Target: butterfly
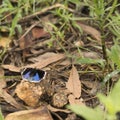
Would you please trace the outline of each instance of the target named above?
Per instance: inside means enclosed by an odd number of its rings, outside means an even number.
[[[23,80],[27,80],[27,81],[36,83],[39,82],[45,78],[46,74],[46,72],[42,70],[34,68],[27,68],[23,69],[23,71],[21,73],[22,78]]]

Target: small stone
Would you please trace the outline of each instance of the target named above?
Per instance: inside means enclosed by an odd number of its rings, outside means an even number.
[[[67,104],[68,103],[68,99],[66,94],[59,92],[61,93],[55,93],[52,99],[52,102],[53,106],[60,108]]]
[[[27,81],[23,81],[25,80],[21,81],[21,83],[17,85],[16,90],[15,91],[18,97],[22,100],[28,105],[32,107],[34,107],[38,105],[39,100],[43,93],[42,87],[39,85],[41,84],[31,83]]]

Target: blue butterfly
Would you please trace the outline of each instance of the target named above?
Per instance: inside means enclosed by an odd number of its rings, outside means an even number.
[[[24,80],[26,80],[31,82],[35,82],[35,83],[39,82],[45,78],[46,74],[46,72],[42,70],[33,68],[25,68],[21,73],[23,81]]]

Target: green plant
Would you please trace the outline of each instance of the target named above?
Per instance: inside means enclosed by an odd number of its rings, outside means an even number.
[[[109,60],[109,64],[112,70],[112,72],[108,73],[105,77],[103,81],[106,83],[108,81],[112,78],[120,73],[120,53],[119,55],[120,51],[120,46],[117,40],[116,40],[114,44],[110,49],[111,50],[107,50]]]
[[[118,69],[120,69],[120,45],[117,43],[119,42],[115,42],[115,43],[108,52],[108,54],[109,60],[111,64],[110,64],[113,70]]]
[[[23,15],[23,11],[25,11],[25,14],[27,14],[29,9],[30,2],[34,1],[33,0],[29,1],[21,0],[18,1],[16,5],[14,5],[9,1],[11,0],[4,0],[2,3],[1,7],[0,5],[0,13],[1,23],[4,21],[6,21],[7,17],[11,16],[15,16],[12,18],[12,24],[8,25],[9,30],[10,32],[10,36],[12,36],[14,34],[15,28],[18,28],[19,31],[21,31],[20,25],[18,23],[19,19],[21,19]]]
[[[4,120],[4,118],[0,109],[0,120]]]
[[[95,119],[100,120],[117,120],[117,116],[116,115],[118,111],[119,113],[120,109],[120,104],[119,100],[120,96],[120,78],[117,83],[115,85],[111,92],[110,92],[108,96],[102,95],[104,94],[99,94],[97,95],[101,103],[104,105],[105,109],[105,110],[100,109],[100,107],[98,106],[95,108],[90,108],[84,105],[79,106],[77,105],[70,105],[67,107],[77,114],[81,116],[87,120],[97,120]]]
[[[50,12],[57,17],[58,18],[59,18],[57,22],[57,24],[48,23],[53,29],[52,33],[51,31],[49,31],[51,35],[51,39],[52,40],[47,44],[50,46],[52,46],[52,44],[51,41],[53,42],[54,41],[55,41],[59,44],[57,45],[62,48],[66,54],[70,54],[65,50],[65,48],[63,44],[67,42],[66,41],[65,38],[67,33],[70,32],[70,28],[71,28],[73,24],[72,25],[70,24],[74,22],[71,21],[71,19],[73,16],[74,15],[67,10],[67,4],[68,6],[67,2],[64,2],[63,5],[63,7],[57,8],[54,10]]]
[[[115,30],[116,32],[116,28],[118,32],[119,24],[118,26],[119,21],[118,23],[119,19],[119,15],[117,15],[117,13],[114,18],[113,14],[115,13],[116,9],[117,5],[118,7],[117,0],[112,1],[98,0],[85,0],[83,1],[84,5],[88,6],[90,10],[90,17],[94,19],[92,19],[94,22],[94,27],[96,24],[96,27],[100,30],[101,34],[101,40],[102,46],[103,58],[105,59],[106,63],[106,64],[108,71],[110,71],[109,68],[108,56],[107,51],[106,40],[108,36],[107,36],[111,31],[116,34]],[[107,33],[106,35],[106,31],[107,29]],[[116,17],[115,21],[114,19]],[[117,20],[117,24],[116,22]]]
[[[36,11],[41,10],[46,4],[46,6],[50,6],[51,2],[52,4],[56,1],[54,0],[49,0],[51,1],[43,0],[23,0],[15,1],[11,2],[10,0],[6,0],[2,1],[2,3],[0,7],[0,22],[4,25],[0,26],[0,29],[4,28],[2,27],[7,27],[7,29],[8,29],[10,33],[9,35],[11,36],[15,34],[15,29],[16,27],[21,34],[22,29],[20,24],[18,23],[21,18],[27,15],[29,15],[36,12]],[[11,17],[12,20],[10,21],[9,22],[8,17]],[[10,23],[7,25],[3,23],[8,23],[6,22]],[[40,3],[40,7],[35,7],[39,5]]]
[[[103,69],[104,65],[104,62],[106,62],[102,59],[98,59],[86,58],[78,58],[76,61],[76,63],[83,64],[97,64],[101,66]]]
[[[108,25],[107,23],[105,27],[108,27],[109,29],[115,37],[116,40],[119,40],[120,38],[120,31],[119,33],[120,29],[120,15],[116,10],[114,15],[110,17]]]
[[[64,43],[65,36],[64,29],[62,32],[61,28],[58,28],[54,25],[50,23],[47,24],[50,25],[53,29],[55,31],[51,32],[49,31],[51,35],[52,36],[50,41],[48,42],[48,46],[51,47],[52,46],[52,42],[55,41],[57,42],[59,46],[63,49],[66,54],[68,54],[68,52],[67,52],[62,44],[63,41]]]

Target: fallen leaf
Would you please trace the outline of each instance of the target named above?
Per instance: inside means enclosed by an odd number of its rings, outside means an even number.
[[[98,59],[100,58],[99,54],[95,52],[91,52],[93,51],[89,52],[82,52],[82,53],[85,58]]]
[[[52,54],[52,55],[51,57],[49,53],[49,56],[48,53],[45,53],[45,54],[38,57],[38,58],[39,59],[35,58],[37,62],[36,63],[25,66],[23,66],[23,68],[28,67],[36,68],[40,69],[43,68],[52,63],[57,62],[57,61],[62,59],[66,57],[65,56],[64,54]]]
[[[101,44],[102,39],[101,41],[101,35],[99,31],[92,27],[84,24],[80,22],[76,22],[79,24],[77,25],[81,25],[80,26],[83,30],[85,32],[88,34],[89,34],[94,38]]]
[[[11,38],[5,37],[1,37],[0,40],[0,46],[2,46],[4,48],[8,48],[11,41]]]
[[[25,110],[12,113],[8,114],[5,119],[6,120],[53,120],[51,115],[47,108],[48,107],[41,107],[41,108],[29,110]]]
[[[13,106],[19,109],[21,108],[21,104],[20,106],[11,95],[7,93],[5,89],[4,88],[6,87],[6,83],[4,79],[4,73],[3,69],[1,67],[0,70],[0,74],[3,78],[3,80],[1,77],[0,82],[0,86],[1,84],[0,89],[0,97],[1,97],[7,102]]]
[[[4,71],[1,67],[0,69],[0,89],[2,89],[6,87],[6,81],[4,79]]]
[[[84,104],[81,99],[77,99],[73,96],[75,95],[70,94],[68,97],[70,105],[75,105],[73,104],[82,105]]]
[[[27,36],[22,37],[19,41],[20,48],[23,50],[24,49],[30,47],[33,43],[32,39],[32,35],[30,34],[25,35]]]
[[[49,33],[44,30],[44,29],[37,26],[35,26],[32,30],[32,35],[34,39],[38,39],[37,38],[50,36]]]
[[[15,99],[9,94],[5,91],[7,90],[1,89],[0,90],[0,95],[3,99],[4,98],[5,101],[10,104],[16,108],[21,109],[23,107],[21,105],[17,103]]]
[[[39,27],[39,26],[35,26],[32,28],[31,26],[31,29],[29,29],[23,34],[19,40],[19,44],[21,49],[24,49],[34,45],[35,44],[34,40],[42,37],[50,37],[50,34],[42,28]]]
[[[17,67],[13,65],[4,64],[0,66],[2,66],[2,68],[7,69],[14,72],[20,72],[20,69],[22,68],[18,67]]]
[[[50,64],[58,61],[66,57],[65,56],[64,54],[57,54],[53,53],[55,54],[51,53],[51,56],[50,53],[45,53],[45,54],[40,56],[37,58],[35,58],[35,62],[36,61],[34,64],[30,64],[25,66],[19,67],[13,66],[15,65],[11,65],[5,64],[7,65],[3,64],[5,65],[0,65],[3,67],[1,68],[8,69],[11,71],[16,72],[20,72],[21,70],[22,69],[27,67],[31,68],[29,67],[33,68],[37,68],[40,69],[45,67]]]
[[[28,59],[29,61],[35,63],[35,62],[44,61],[46,59],[48,59],[55,56],[57,54],[53,52],[48,52],[42,55],[36,56],[38,57],[33,57]]]
[[[66,81],[66,86],[69,91],[73,94],[75,98],[79,98],[81,95],[81,83],[79,79],[79,75],[77,70],[74,65],[72,67],[68,81],[67,83]]]
[[[35,63],[36,62],[43,61],[47,59],[49,59],[57,55],[56,53],[52,52],[48,52],[42,55],[36,56],[38,57],[33,57],[28,59],[29,61]]]
[[[60,62],[59,65],[62,65],[67,66],[71,64],[70,60],[69,59],[65,59],[65,60]]]

